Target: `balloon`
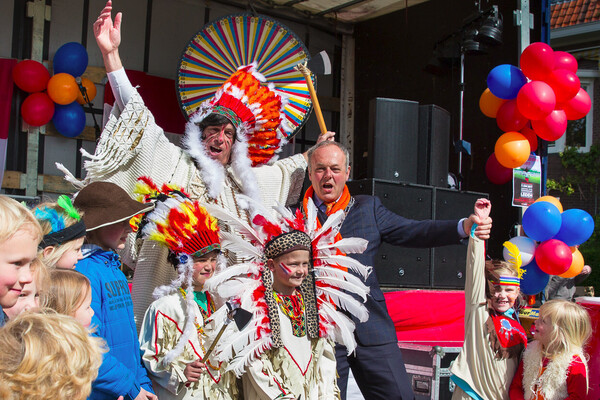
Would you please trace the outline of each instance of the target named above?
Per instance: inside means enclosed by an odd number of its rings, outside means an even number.
[[[529,295],[533,295],[538,293],[542,291],[546,286],[550,280],[550,276],[546,273],[541,270],[533,259],[527,266],[523,267],[524,273],[520,281],[520,289],[523,294]]]
[[[82,77],[81,80],[81,84],[85,89],[86,90],[89,101],[90,102],[95,98],[97,91],[97,89],[94,83],[90,80]],[[82,93],[81,94],[81,90],[79,90],[76,101],[80,104],[85,105],[83,104],[87,104]]]
[[[518,109],[516,100],[509,100],[502,105],[498,110],[496,117],[496,121],[498,126],[503,132],[518,131],[522,129],[527,123],[528,119],[521,114]]]
[[[546,195],[548,196],[544,196],[540,197],[534,201],[534,203],[541,202],[545,201],[551,203],[556,206],[560,213],[564,212],[563,211],[563,207],[558,198],[557,198],[553,196]]]
[[[52,118],[55,111],[55,107],[54,103],[45,92],[31,93],[24,101],[21,107],[21,114],[25,122],[31,126],[38,127],[47,124]]]
[[[578,63],[574,56],[569,53],[562,51],[554,51],[554,61],[555,59],[554,68],[557,69],[564,69],[569,70],[576,73],[578,68]]]
[[[540,42],[535,42],[525,48],[520,57],[520,67],[525,76],[526,76],[532,80],[544,80],[554,68],[555,62],[553,49],[548,44]]]
[[[76,42],[70,42],[61,46],[56,52],[53,59],[53,65],[54,73],[67,73],[75,77],[81,76],[86,70],[88,63],[88,55],[84,46]]]
[[[537,244],[534,240],[528,237],[524,236],[515,236],[508,241],[517,246],[520,252],[522,264],[523,266],[528,264],[534,259],[535,251]],[[505,261],[509,261],[511,258],[509,254],[509,250],[504,246],[503,253],[503,257]]]
[[[559,275],[560,277],[567,278],[571,278],[576,276],[580,274],[583,269],[584,265],[584,258],[579,250],[574,250],[576,251],[572,252],[573,260],[568,270],[564,273]]]
[[[546,82],[551,86],[556,96],[556,101],[562,103],[567,101],[574,97],[578,92],[580,88],[580,80],[574,72],[564,69],[555,69],[550,73]]]
[[[480,97],[479,103],[480,109],[485,116],[492,118],[496,118],[497,112],[501,105],[505,103],[506,100],[498,98],[487,87]]]
[[[531,128],[530,124],[527,124],[524,128],[520,130],[521,135],[522,134],[526,137],[529,142],[530,146],[530,151],[533,152],[537,150],[538,144],[538,137],[535,131]]]
[[[562,241],[554,239],[550,239],[543,242],[537,247],[535,255],[536,264],[540,267],[541,270],[551,275],[559,275],[565,273],[572,264],[573,258],[572,254],[568,246]]]
[[[524,164],[530,156],[530,148],[528,140],[519,132],[506,132],[496,141],[494,154],[496,158],[501,165],[507,168],[516,168]]]
[[[523,215],[522,220],[523,229],[529,238],[538,241],[544,241],[549,239],[556,235],[560,229],[561,225],[561,214],[558,209],[554,204],[543,201],[535,202],[529,206],[528,206]]]
[[[503,64],[493,68],[488,75],[487,80],[487,84],[492,94],[501,99],[514,99],[517,95],[520,89],[527,81],[520,69],[510,64]]]
[[[492,153],[488,158],[486,162],[485,169],[486,175],[488,179],[491,183],[499,185],[504,184],[508,182],[512,179],[513,173],[512,169],[502,166],[498,161],[494,153]]]
[[[573,246],[581,244],[590,238],[594,230],[594,220],[592,216],[584,210],[578,209],[570,209],[564,211],[561,215],[561,219],[562,221],[560,230],[554,237],[554,238],[562,241],[569,246]]]
[[[62,105],[70,104],[76,100],[79,89],[74,77],[72,75],[65,73],[58,73],[51,77],[49,81],[47,90],[50,97],[55,103]]]
[[[47,83],[50,78],[50,74],[44,65],[34,60],[23,60],[15,66],[12,72],[13,79],[16,85],[21,89],[29,93],[40,92],[46,89]]]
[[[84,129],[86,120],[85,113],[81,105],[75,102],[72,103],[67,105],[57,105],[54,116],[52,120],[57,130],[63,135],[67,137],[77,137]]]
[[[527,118],[534,120],[545,118],[556,106],[556,97],[551,87],[547,84],[541,81],[531,81],[523,86],[520,90],[517,97],[517,105],[520,113]]]
[[[565,112],[568,120],[577,120],[583,118],[587,115],[591,108],[591,100],[587,92],[582,88],[580,88],[577,94],[572,98],[565,103],[561,103],[558,108],[562,108]]]
[[[549,141],[554,141],[560,138],[565,132],[567,128],[567,117],[565,111],[561,110],[553,110],[548,116],[543,119],[537,120],[532,120],[531,124],[536,134],[542,139]]]

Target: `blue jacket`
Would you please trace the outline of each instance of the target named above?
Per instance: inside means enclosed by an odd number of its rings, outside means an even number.
[[[121,395],[133,399],[140,393],[140,387],[152,392],[151,382],[141,361],[140,349],[134,317],[131,296],[126,278],[120,269],[121,263],[119,256],[111,251],[106,251],[97,246],[86,246],[84,258],[77,263],[75,269],[85,275],[90,281],[92,292],[92,301],[91,305],[95,314],[92,320],[92,326],[96,329],[95,334],[106,340],[109,350],[104,356],[97,378],[93,383],[92,392],[89,399],[115,399]]]

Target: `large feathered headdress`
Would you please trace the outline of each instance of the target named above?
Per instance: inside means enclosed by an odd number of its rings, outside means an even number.
[[[221,232],[221,243],[223,248],[234,252],[239,256],[252,261],[231,266],[214,275],[207,284],[208,289],[253,313],[251,322],[241,331],[233,333],[220,341],[216,349],[218,359],[229,363],[228,369],[241,376],[248,365],[268,349],[283,346],[279,329],[277,304],[273,296],[271,271],[266,267],[267,252],[279,238],[298,232],[302,234],[291,240],[286,240],[288,248],[277,246],[277,251],[269,256],[280,254],[296,244],[306,245],[302,236],[309,238],[312,263],[307,276],[299,288],[305,304],[307,335],[311,338],[326,337],[344,345],[349,353],[355,350],[356,344],[353,333],[356,325],[341,309],[364,321],[368,318],[368,312],[363,304],[369,291],[368,287],[358,278],[343,268],[351,269],[365,279],[372,269],[342,253],[360,253],[366,249],[367,241],[360,238],[345,238],[336,242],[335,237],[344,218],[343,211],[331,215],[321,229],[317,229],[314,223],[305,222],[299,209],[295,214],[281,206],[273,207],[279,214],[279,218],[270,218],[271,213],[260,204],[245,196],[239,195],[243,200],[248,202],[253,212],[252,224],[248,224],[222,208],[212,205],[206,205],[207,211],[233,228],[235,233]],[[309,204],[311,212],[316,214],[316,208],[311,200]]]

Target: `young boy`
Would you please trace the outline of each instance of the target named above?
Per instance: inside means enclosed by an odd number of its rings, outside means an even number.
[[[41,227],[33,215],[25,206],[6,196],[0,196],[0,219],[2,223],[0,227],[0,326],[5,325],[6,317],[2,308],[14,307],[25,285],[30,284],[33,280],[31,265],[36,258],[38,245],[42,237]]]
[[[483,399],[509,400],[508,390],[517,368],[521,352],[527,343],[525,331],[518,321],[517,312],[514,307],[518,299],[520,291],[518,273],[516,267],[505,261],[485,261],[485,242],[471,234],[467,254],[467,262],[465,286],[465,338],[463,348],[451,367],[452,379],[456,385],[452,400]],[[475,214],[482,219],[488,218],[491,210],[491,203],[486,199],[478,199],[475,205]]]
[[[96,334],[106,340],[109,350],[105,356],[97,378],[94,382],[90,399],[114,399],[122,395],[132,400],[158,399],[153,393],[151,383],[141,362],[139,341],[133,315],[132,301],[126,278],[120,268],[121,264],[119,256],[114,250],[123,249],[127,234],[131,231],[129,220],[136,215],[151,209],[151,205],[140,203],[134,200],[121,188],[111,182],[93,182],[82,189],[75,198],[74,206],[83,212],[83,217],[87,232],[87,243],[82,250],[84,258],[77,263],[75,269],[83,274],[89,279],[92,291],[92,306],[94,313],[91,326],[96,326]]]
[[[140,231],[142,237],[156,241],[169,249],[169,259],[178,270],[179,276],[171,285],[157,288],[154,294],[157,299],[148,308],[141,327],[140,338],[143,362],[150,374],[156,393],[161,400],[182,399],[230,400],[236,397],[235,375],[223,372],[221,364],[212,360],[202,361],[206,355],[207,344],[204,333],[205,325],[210,318],[222,323],[225,317],[226,307],[217,310],[213,296],[204,289],[204,284],[214,273],[220,249],[217,220],[196,202],[192,202],[180,192],[169,191],[165,189],[156,202],[156,208],[143,217]]]

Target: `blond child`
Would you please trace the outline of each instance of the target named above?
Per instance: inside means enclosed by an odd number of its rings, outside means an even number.
[[[31,268],[33,279],[31,283],[24,285],[16,304],[12,307],[4,308],[4,311],[9,319],[12,319],[24,311],[37,308],[40,306],[40,295],[45,290],[49,274],[47,269],[40,259],[36,258],[32,263]]]
[[[104,349],[104,343],[101,339],[90,336],[82,326],[70,317],[58,314],[50,310],[38,310],[38,312],[25,312],[8,322],[4,328],[0,330],[0,398],[7,400],[27,399],[32,400],[55,400],[59,399],[84,400],[90,393],[92,380],[96,377]]]
[[[80,212],[74,208],[69,197],[65,195],[61,195],[55,204],[50,202],[39,204],[33,211],[42,228],[44,236],[40,245],[41,258],[49,268],[73,269],[78,260],[82,258],[81,248],[85,239],[86,229],[85,225],[81,218]]]
[[[74,268],[89,279],[92,291],[92,299],[91,306],[94,312],[92,323],[98,335],[106,340],[109,350],[105,356],[97,379],[94,383],[90,399],[114,399],[121,395],[135,400],[150,399],[158,399],[153,393],[151,383],[141,362],[140,349],[127,279],[121,270],[122,262],[115,250],[123,249],[127,235],[132,231],[128,221],[136,215],[152,208],[152,206],[135,201],[122,189],[115,184],[108,182],[92,182],[83,188],[77,195],[74,201],[74,206],[82,211],[85,224],[87,228],[87,243],[82,247],[83,257]]]
[[[586,310],[578,304],[563,300],[552,300],[543,304],[539,310],[539,317],[535,323],[534,341],[528,346],[510,387],[510,398],[517,400],[543,399],[548,400],[581,399],[586,398],[589,386],[586,355],[583,349],[592,332],[590,316]]]
[[[51,309],[61,314],[68,315],[74,318],[86,328],[90,327],[91,321],[95,311],[91,308],[92,292],[89,280],[82,274],[74,270],[57,269],[50,272],[46,290],[42,298],[42,305]]]
[[[526,333],[517,318],[518,314],[515,308],[519,300],[520,288],[517,270],[512,264],[502,261],[485,261],[485,242],[471,233],[467,253],[465,289],[465,339],[461,351],[450,369],[452,373],[451,379],[456,385],[452,400],[483,399],[508,400],[508,388],[517,368],[520,354],[527,343]],[[482,219],[488,218],[491,210],[491,203],[486,199],[478,199],[475,205],[475,215]]]
[[[36,258],[38,245],[42,237],[42,232],[39,224],[30,211],[24,206],[11,198],[0,195],[0,242],[0,326],[4,326],[6,318],[3,308],[11,307],[15,305],[25,285],[32,282],[31,265]]]

